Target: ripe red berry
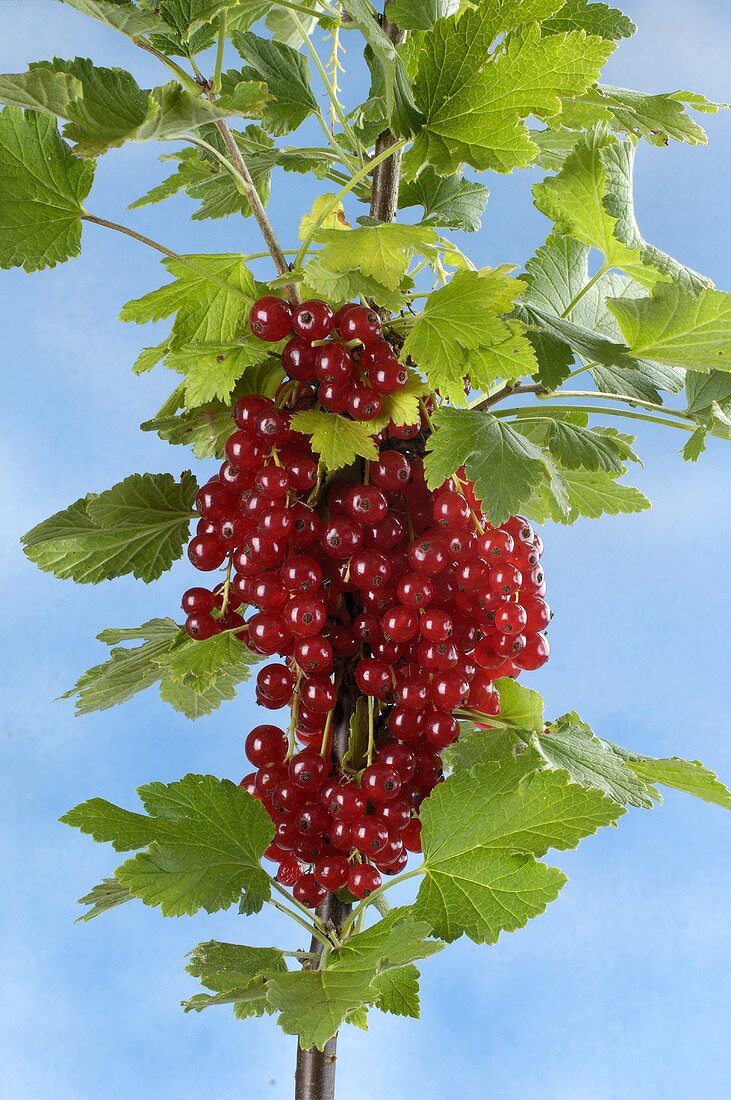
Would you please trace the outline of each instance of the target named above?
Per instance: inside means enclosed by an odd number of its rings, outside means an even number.
[[[353,366],[353,360],[349,351],[344,345],[336,343],[327,343],[315,349],[315,355],[314,374],[318,381],[339,386],[349,383]]]
[[[332,332],[334,315],[331,309],[324,301],[313,299],[304,302],[294,308],[292,312],[292,327],[297,336],[310,341],[323,340]]]
[[[271,342],[280,341],[292,331],[292,316],[289,305],[281,299],[271,295],[267,295],[257,300],[251,308],[249,316],[249,323],[252,330],[260,339]]]
[[[286,758],[288,744],[286,735],[280,727],[264,724],[255,727],[248,735],[245,742],[245,753],[250,762],[258,767],[280,764]]]
[[[338,331],[345,341],[359,340],[366,346],[371,345],[380,338],[382,325],[379,317],[374,311],[366,307],[358,305],[353,305],[339,312],[338,321]]]
[[[313,873],[309,872],[301,875],[299,879],[294,884],[292,893],[295,899],[309,908],[315,908],[323,901],[327,894],[326,888],[318,883]]]
[[[218,538],[212,535],[201,535],[192,539],[188,545],[188,557],[192,565],[200,571],[211,571],[221,566],[226,556],[226,548]]]
[[[328,854],[322,856],[315,864],[313,873],[317,882],[329,892],[336,893],[347,884],[350,870],[350,865],[347,859],[343,856],[335,854]]]
[[[285,345],[281,356],[282,366],[286,374],[301,382],[309,382],[315,378],[316,352],[308,341],[296,336]]]
[[[347,412],[357,421],[371,421],[380,414],[383,404],[381,396],[377,391],[367,386],[357,386],[350,390],[346,405]]]
[[[382,877],[376,868],[368,864],[351,867],[348,879],[348,888],[356,898],[363,899],[371,894],[382,885]]]
[[[376,763],[366,767],[361,776],[361,790],[372,802],[384,802],[396,797],[401,789],[401,779],[396,769],[385,764]]]

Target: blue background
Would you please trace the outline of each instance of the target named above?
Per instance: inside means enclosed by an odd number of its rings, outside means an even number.
[[[191,769],[238,778],[244,768],[241,744],[255,714],[249,694],[195,725],[167,709],[151,690],[119,710],[74,720],[71,703],[52,701],[103,655],[96,632],[175,612],[191,571],[181,564],[149,589],[127,578],[95,587],[75,587],[37,572],[19,552],[19,534],[88,490],[103,490],[133,470],[181,470],[188,457],[135,427],[157,409],[171,383],[163,371],[135,379],[128,370],[138,350],[156,334],[116,322],[120,305],[165,280],[156,256],[131,241],[87,226],[81,260],[32,277],[2,272],[3,429],[0,438],[2,631],[3,761],[0,842],[3,866],[0,1094],[16,1100],[118,1098],[289,1097],[294,1044],[268,1021],[237,1024],[227,1009],[184,1017],[177,1002],[194,988],[183,971],[184,953],[204,938],[271,944],[290,934],[268,915],[244,923],[233,914],[165,921],[144,906],[128,905],[88,925],[74,925],[76,899],[116,865],[113,852],[55,824],[65,809],[94,794],[133,806],[135,786],[150,779],[171,780]],[[528,1100],[630,1100],[653,1093],[667,1098],[726,1097],[729,1077],[729,816],[672,792],[655,813],[633,811],[621,824],[556,860],[573,879],[544,916],[491,950],[462,942],[424,965],[422,1022],[373,1016],[368,1034],[346,1028],[342,1036],[339,1096],[344,1100],[464,1097]],[[632,474],[655,503],[652,513],[544,531],[551,602],[556,611],[550,665],[531,681],[544,691],[550,715],[576,708],[601,734],[646,752],[703,758],[729,780],[729,449],[714,441],[698,466],[684,465],[676,455],[685,436],[645,425],[640,433],[647,469]],[[644,234],[653,242],[729,287],[731,127],[724,116],[707,119],[708,148],[641,149],[636,202]],[[731,27],[723,0],[627,0],[641,31],[608,65],[607,80],[648,91],[690,88],[727,100]],[[259,250],[252,223],[189,223],[187,199],[127,215],[124,207],[163,174],[151,146],[129,146],[102,159],[88,208],[99,215],[120,219],[180,250]],[[132,68],[141,83],[163,83],[165,71],[101,25],[46,0],[1,1],[0,71],[21,71],[29,60],[79,54]],[[492,193],[484,228],[467,246],[479,263],[523,262],[549,229],[530,204],[530,173],[488,179]],[[271,208],[282,239],[291,245],[309,190],[300,177],[278,175]]]

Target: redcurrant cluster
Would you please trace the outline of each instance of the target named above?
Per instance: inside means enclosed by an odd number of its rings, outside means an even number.
[[[376,312],[360,305],[348,304],[335,312],[322,300],[309,300],[293,308],[276,296],[265,296],[255,303],[250,315],[250,327],[261,339],[275,342],[290,336],[282,351],[282,363],[285,373],[304,387],[317,388],[317,399],[324,410],[348,414],[354,419],[367,422],[382,412],[382,396],[393,393],[404,386],[408,379],[408,372],[395,355],[392,346],[381,336],[381,320]]]
[[[200,519],[188,557],[199,570],[214,570],[227,563],[226,580],[214,589],[192,588],[182,596],[189,636],[203,640],[226,629],[259,655],[281,658],[259,669],[256,700],[267,709],[292,708],[288,734],[276,725],[258,725],[246,739],[246,755],[256,770],[241,781],[244,788],[261,801],[276,824],[276,836],[266,855],[278,864],[277,877],[302,904],[312,907],[345,888],[361,899],[405,867],[409,852],[420,852],[419,806],[442,779],[442,751],[459,737],[461,717],[488,728],[501,709],[494,680],[541,667],[549,655],[545,629],[551,619],[540,563],[543,543],[528,521],[516,515],[497,528],[487,523],[464,470],[434,492],[425,483],[422,460],[424,423],[379,434],[379,459],[366,465],[360,480],[337,480],[323,487],[308,438],[292,430],[286,408],[255,394],[238,400],[221,470],[198,493]],[[359,342],[361,365],[367,348],[385,344],[377,316],[357,305],[327,315],[315,301],[293,309],[277,298],[264,298],[252,309],[252,327],[272,340],[296,333],[285,347],[311,353],[316,371],[323,351],[339,348],[348,356],[348,392],[355,392],[356,357],[329,335]],[[331,753],[332,725],[339,696],[367,698],[369,744],[335,765]],[[291,375],[311,388],[322,405],[322,388],[334,385],[315,374],[313,380]],[[372,382],[377,369],[366,368]]]

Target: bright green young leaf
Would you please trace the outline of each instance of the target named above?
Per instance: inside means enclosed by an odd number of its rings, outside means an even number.
[[[320,297],[337,306],[363,297],[396,314],[403,308],[406,301],[406,293],[413,285],[410,280],[404,280],[403,284],[394,291],[370,277],[363,275],[360,270],[334,271],[328,268],[323,261],[323,250],[319,250],[310,260],[305,269],[305,279],[302,292],[305,297]]]
[[[257,295],[254,280],[239,255],[193,255],[162,261],[174,281],[126,304],[120,314],[122,320],[142,324],[163,319],[175,314],[169,344],[174,349],[193,344],[231,344],[248,333],[248,312]]]
[[[495,684],[500,696],[500,722],[506,723],[511,727],[526,731],[541,733],[544,727],[543,706],[543,699],[537,691],[526,688],[510,678],[501,678]]]
[[[637,29],[632,20],[617,9],[601,2],[595,3],[590,0],[568,0],[554,16],[543,23],[542,30],[544,34],[559,34],[574,30],[583,30],[587,33],[615,41],[631,37]]]
[[[440,21],[421,47],[415,83],[415,100],[426,120],[408,157],[409,173],[414,178],[422,164],[432,164],[441,175],[453,174],[463,162],[479,169],[492,169],[504,172],[529,165],[539,153],[523,121],[530,115],[545,119],[560,112],[562,98],[580,95],[596,81],[601,67],[614,49],[611,43],[597,36],[588,37],[581,30],[542,39],[538,24],[509,36],[502,51],[492,58],[488,51],[495,36],[519,18],[525,4],[510,3],[502,5],[483,4],[459,17]]]
[[[64,137],[74,143],[74,152],[80,156],[93,158],[129,140],[156,112],[156,103],[149,93],[140,89],[132,75],[124,69],[97,67],[89,59],[77,58],[69,61],[55,60],[47,64],[49,68],[76,78],[80,87],[80,94],[69,101],[63,114],[69,120],[64,129]]]
[[[188,973],[197,978],[206,989],[211,990],[213,994],[199,994],[182,1003],[186,1012],[192,1010],[199,1011],[213,1004],[229,1003],[234,1005],[234,1013],[238,1019],[270,1014],[274,1011],[267,1001],[267,979],[273,975],[286,972],[286,966],[282,952],[274,948],[251,947],[214,941],[199,944],[191,953],[191,960],[186,969]]]
[[[274,835],[273,825],[261,804],[234,783],[204,775],[188,775],[172,784],[149,783],[137,790],[148,815],[126,811],[98,797],[78,806],[63,816],[60,820],[101,842],[110,842],[117,852],[145,849],[116,869],[115,878],[146,905],[159,906],[164,916],[192,914],[203,908],[209,913],[230,907],[243,894],[257,912],[269,896],[269,878],[260,866],[262,854]]]
[[[261,659],[228,630],[191,646],[186,645],[178,647],[161,659],[166,679],[186,684],[200,694],[204,694],[222,679],[229,679],[237,683],[249,677],[251,667]]]
[[[42,569],[61,579],[71,579],[79,583],[93,583],[129,574],[147,582],[157,579],[179,558],[188,534],[198,482],[186,471],[178,483],[170,474],[134,474],[99,495],[91,494],[39,524],[24,536],[23,543],[26,556]]]
[[[605,205],[607,184],[601,152],[617,140],[600,126],[591,131],[580,140],[558,174],[534,186],[535,203],[539,210],[556,223],[557,231],[601,251],[605,268],[619,268],[646,286],[652,287],[662,277],[655,268],[647,265],[638,249],[629,247],[616,236],[616,219],[609,214]]]
[[[43,114],[7,106],[0,114],[0,172],[4,181],[0,198],[0,268],[21,267],[30,272],[53,266],[79,254],[81,241],[81,220],[84,210],[82,203],[88,194],[94,177],[94,167],[74,157],[59,136],[54,119]]]
[[[430,294],[422,311],[415,319],[403,347],[402,359],[411,358],[426,375],[431,386],[454,404],[467,404],[463,381],[467,376],[473,389],[485,390],[498,378],[516,378],[535,373],[537,366],[532,346],[517,322],[504,320],[501,315],[510,312],[523,283],[509,277],[504,268],[458,271],[447,285]]]
[[[694,145],[707,143],[707,134],[685,107],[691,107],[706,113],[716,113],[722,106],[694,93],[681,91],[651,95],[609,85],[601,84],[588,91],[580,102],[590,108],[595,107],[597,121],[607,121],[613,128],[643,139],[654,145],[665,146],[672,140]]]
[[[215,400],[228,401],[237,383],[244,378],[250,369],[269,364],[273,372],[277,365],[270,357],[269,346],[248,333],[240,344],[199,344],[171,351],[166,357],[165,365],[184,375],[184,395],[187,408],[192,409]],[[281,366],[278,372],[281,378]]]
[[[223,9],[235,7],[237,0],[159,0],[158,9],[167,26],[171,28],[185,41],[189,39],[191,32],[202,24],[210,22]]]
[[[379,415],[368,422],[370,431],[375,434],[385,428],[390,422],[397,426],[420,424],[421,415],[421,402],[430,394],[430,387],[414,372],[410,370],[408,379],[403,387],[391,394],[383,395],[382,411]]]
[[[631,300],[608,300],[608,307],[617,319],[624,338],[633,354],[663,363],[696,371],[731,370],[731,294],[707,288],[694,295],[680,286],[659,286],[651,298]]]
[[[465,934],[478,943],[495,943],[502,931],[514,931],[542,912],[565,884],[565,874],[536,860],[550,849],[574,849],[582,838],[592,834],[601,826],[614,823],[624,810],[601,792],[571,783],[565,771],[529,770],[531,749],[520,756],[478,766],[468,772],[455,773],[433,792],[422,808],[425,879],[420,888],[414,912],[428,921],[435,934],[449,942]]]
[[[373,461],[377,459],[377,452],[369,423],[349,420],[335,413],[313,410],[305,410],[292,414],[291,425],[294,430],[310,436],[313,449],[318,453],[327,471],[331,472],[350,465],[358,456]]]
[[[535,489],[547,476],[546,460],[541,450],[507,424],[489,414],[443,407],[433,415],[435,431],[429,438],[425,467],[426,483],[432,488],[438,487],[464,465],[468,478],[475,483],[475,491],[485,513],[493,524],[498,525],[517,512],[527,503]]]
[[[427,167],[415,180],[402,183],[399,194],[399,207],[403,209],[416,206],[423,207],[423,224],[474,232],[479,229],[489,192],[484,185],[471,182],[459,176],[439,177],[432,167]]]
[[[601,471],[617,477],[625,472],[624,461],[635,457],[622,438],[602,429],[590,428],[550,414],[550,409],[535,408],[536,416],[530,416],[535,411],[531,408],[518,421],[520,432],[547,450],[561,467],[571,470],[583,469],[591,471]]]
[[[87,922],[102,914],[131,900],[134,896],[114,878],[107,878],[92,888],[90,892],[79,899],[79,903],[91,907],[78,918],[76,923]]]
[[[349,1014],[383,996],[383,989],[372,985],[379,975],[437,953],[444,945],[437,940],[429,939],[429,925],[423,920],[415,920],[406,909],[393,909],[383,920],[349,939],[343,946],[331,951],[324,969],[313,971],[304,970],[275,976],[268,981],[268,999],[280,1012],[278,1023],[287,1034],[297,1034],[303,1050],[315,1046],[322,1050]]]
[[[320,263],[330,271],[343,274],[356,270],[366,277],[394,291],[400,286],[415,253],[430,254],[437,239],[436,231],[428,227],[391,224],[383,224],[344,231],[340,229],[319,230],[316,238],[323,246],[319,256]]]
[[[243,72],[244,78],[264,81],[271,97],[264,109],[263,125],[271,134],[282,135],[296,129],[310,114],[318,112],[318,105],[310,86],[308,63],[304,55],[287,45],[270,39],[264,39],[250,32],[234,35],[234,45],[247,65]]]

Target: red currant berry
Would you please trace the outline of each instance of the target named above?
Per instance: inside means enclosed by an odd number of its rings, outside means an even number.
[[[269,766],[283,763],[286,756],[288,745],[287,738],[283,730],[278,726],[264,724],[255,727],[248,735],[245,742],[245,753],[251,763],[258,767]]]
[[[325,302],[315,299],[303,302],[292,310],[292,328],[297,335],[310,341],[322,340],[329,336],[333,327],[333,313],[331,309]]]
[[[391,667],[383,661],[376,658],[367,658],[360,661],[355,667],[355,678],[358,688],[364,695],[379,698],[383,698],[389,694],[392,689],[392,676]]]
[[[350,865],[346,857],[335,854],[329,854],[321,857],[315,864],[313,873],[316,880],[323,888],[332,893],[337,893],[347,884],[350,870]]]
[[[226,547],[214,535],[202,535],[192,539],[188,545],[188,557],[192,565],[200,571],[211,571],[221,566],[226,556]]]
[[[550,645],[544,634],[539,632],[525,635],[525,644],[521,652],[514,657],[515,663],[520,669],[535,671],[548,661],[550,653]]]
[[[376,868],[368,864],[364,864],[350,868],[348,880],[348,888],[357,899],[365,899],[383,884],[381,876]]]
[[[395,768],[376,763],[366,767],[361,776],[361,790],[372,802],[384,802],[396,797],[401,789],[401,779]]]
[[[299,879],[295,882],[292,891],[293,897],[302,904],[309,908],[316,908],[325,898],[327,894],[327,890],[317,882],[313,873],[308,872],[301,875]]]
[[[368,347],[380,338],[382,325],[378,314],[366,307],[358,305],[353,305],[342,311],[338,321],[338,330],[342,338],[347,341],[358,340]]]
[[[352,838],[354,846],[365,855],[373,855],[383,850],[389,842],[389,832],[385,825],[377,817],[366,817],[354,825],[352,831]]]
[[[380,394],[370,387],[364,386],[357,386],[350,390],[346,405],[347,412],[356,420],[366,422],[374,419],[381,413],[383,402]]]
[[[314,373],[319,382],[330,383],[337,386],[342,386],[349,383],[353,366],[353,360],[349,351],[344,345],[336,343],[321,345],[315,351],[315,362]]]
[[[271,295],[267,295],[256,301],[250,310],[249,323],[252,330],[260,339],[271,342],[280,341],[292,331],[292,316],[290,308],[286,302],[281,299]]]
[[[388,450],[381,453],[377,462],[372,463],[370,473],[372,483],[380,489],[386,491],[400,491],[409,483],[411,476],[411,466],[408,459],[397,450]]]
[[[186,591],[183,595],[181,602],[182,609],[188,614],[199,613],[205,614],[211,612],[214,606],[214,595],[210,590],[202,587],[194,587]]]

